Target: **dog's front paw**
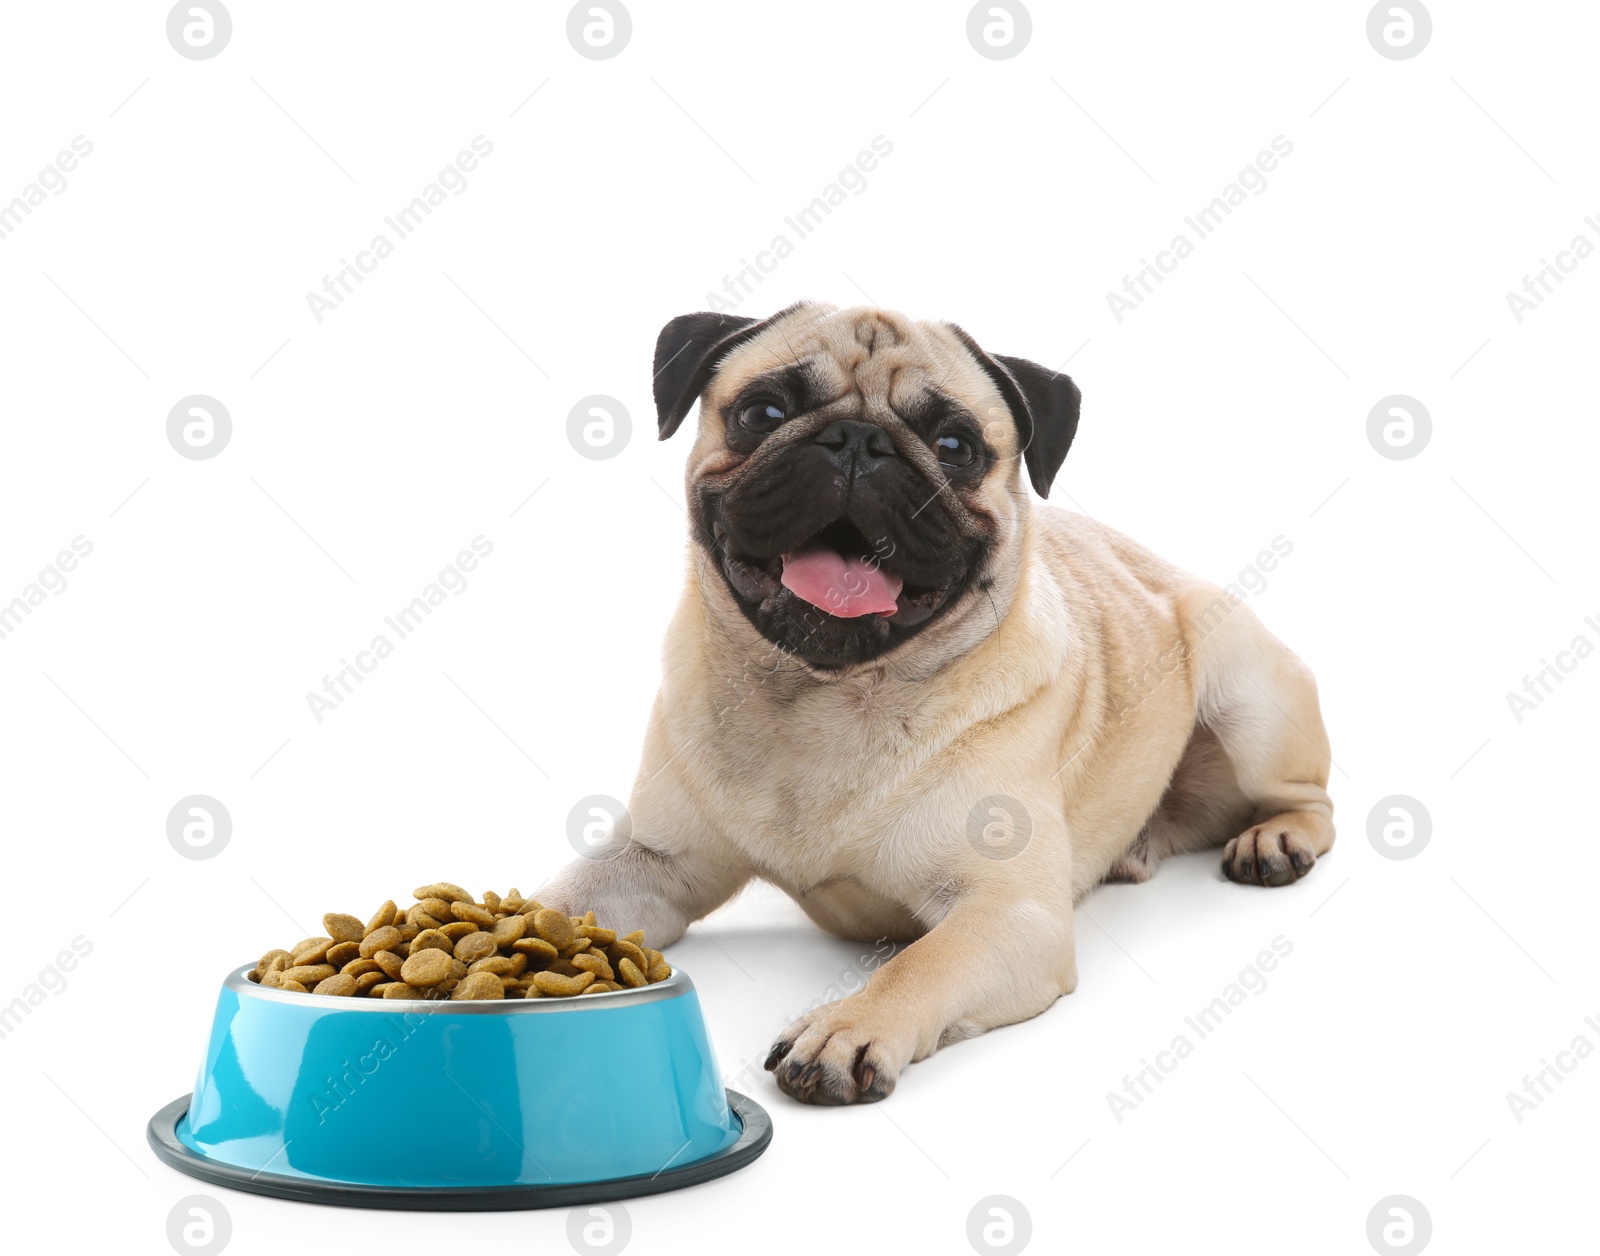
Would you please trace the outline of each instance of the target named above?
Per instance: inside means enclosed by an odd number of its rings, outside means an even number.
[[[1226,843],[1221,864],[1226,876],[1233,881],[1266,886],[1278,886],[1292,883],[1309,873],[1317,858],[1311,838],[1291,822],[1277,820],[1252,828]]]
[[[892,1093],[901,1068],[908,1062],[901,1049],[888,1034],[873,1030],[871,1013],[858,1005],[859,996],[814,1011],[796,1021],[775,1042],[764,1063],[783,1091],[801,1102],[823,1105],[840,1105],[881,1100]]]
[[[544,906],[573,918],[592,910],[605,927],[617,929],[619,933],[642,929],[650,946],[661,949],[680,939],[690,920],[685,910],[665,892],[675,879],[670,872],[663,871],[663,861],[630,845],[611,858],[576,858],[533,895]]]

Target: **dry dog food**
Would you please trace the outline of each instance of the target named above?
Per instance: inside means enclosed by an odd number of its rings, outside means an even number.
[[[673,971],[660,952],[646,946],[642,930],[623,935],[597,924],[593,911],[576,918],[522,897],[514,887],[505,896],[486,890],[480,903],[458,885],[442,882],[419,887],[409,909],[386,900],[368,920],[337,912],[323,916],[325,935],[301,940],[291,948],[268,950],[248,976],[263,987],[328,996],[444,1000],[573,997],[639,987],[665,980]]]

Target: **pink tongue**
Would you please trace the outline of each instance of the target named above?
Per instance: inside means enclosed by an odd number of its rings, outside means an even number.
[[[782,555],[782,584],[807,602],[836,617],[851,618],[875,613],[889,615],[895,613],[903,582],[900,578],[885,571],[877,563],[861,557],[846,557],[825,546],[815,544]]]

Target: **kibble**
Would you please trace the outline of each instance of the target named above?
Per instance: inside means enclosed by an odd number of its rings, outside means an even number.
[[[326,997],[469,1001],[508,998],[570,998],[637,988],[669,979],[673,970],[660,952],[646,946],[643,930],[624,933],[599,925],[592,910],[573,918],[524,896],[514,888],[503,895],[487,890],[479,901],[457,884],[438,882],[419,887],[409,908],[387,899],[366,921],[347,913],[329,913],[321,919],[327,933],[265,952],[247,976],[264,987]]]
[[[328,913],[323,918],[324,927],[333,942],[359,942],[365,931],[364,923],[355,916],[339,913]]]
[[[625,940],[619,940],[607,949],[607,954],[614,964],[625,958],[629,960],[642,971],[646,970],[649,966],[649,961],[638,944]]]
[[[363,958],[370,958],[380,951],[389,951],[402,940],[400,930],[391,925],[385,925],[369,933],[359,945],[359,955]]]
[[[452,902],[451,911],[456,920],[471,923],[482,928],[492,928],[496,920],[495,916],[488,910],[470,903]]]
[[[547,971],[535,973],[533,980],[535,985],[543,995],[570,996],[581,994],[595,979],[593,974],[585,972],[575,977],[567,977],[552,972]]]
[[[361,948],[359,944],[354,942],[342,942],[325,949],[325,961],[341,968],[353,959],[361,955]]]
[[[450,883],[440,882],[431,885],[420,887],[414,891],[414,897],[420,901],[428,899],[442,900],[447,903],[456,901],[471,902],[473,898],[468,891]]]
[[[337,970],[332,965],[324,964],[315,965],[297,965],[282,972],[282,980],[293,981],[304,984],[309,982],[313,985],[336,974]]]
[[[538,936],[559,949],[563,949],[572,944],[576,937],[575,928],[571,920],[556,909],[543,908],[533,913],[533,926]]]
[[[648,983],[646,977],[631,959],[625,957],[620,960],[618,967],[618,976],[623,983],[631,987],[639,987]]]
[[[571,962],[575,967],[593,973],[598,980],[607,981],[614,981],[615,973],[604,955],[581,953],[571,958]]]
[[[430,948],[421,952],[415,953],[406,960],[402,967],[402,980],[414,986],[425,987],[437,986],[450,976],[452,956],[440,949]]]
[[[540,938],[529,938],[525,937],[513,943],[512,948],[514,953],[523,953],[529,956],[531,962],[540,959],[547,961],[556,959],[559,953],[556,947]]]
[[[320,939],[310,939],[298,945],[292,953],[293,965],[301,965],[322,963],[332,945],[332,940],[327,938]]]
[[[527,921],[525,916],[518,914],[511,914],[498,919],[492,927],[491,932],[495,945],[500,948],[508,947],[513,943],[522,939],[527,930]]]
[[[488,957],[497,953],[497,947],[491,934],[480,931],[461,937],[455,944],[453,953],[458,958],[470,964],[474,962]]]
[[[504,988],[499,977],[494,973],[480,972],[470,974],[462,980],[449,997],[453,1000],[465,1000],[504,997]]]

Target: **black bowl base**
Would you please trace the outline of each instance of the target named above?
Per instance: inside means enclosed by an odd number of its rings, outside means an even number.
[[[759,1103],[728,1089],[727,1102],[743,1126],[737,1142],[708,1157],[653,1174],[568,1184],[471,1187],[381,1187],[252,1171],[205,1158],[179,1141],[175,1129],[188,1110],[190,1096],[184,1095],[159,1110],[147,1123],[147,1141],[159,1160],[178,1171],[211,1184],[290,1201],[350,1207],[424,1211],[499,1211],[581,1206],[661,1193],[714,1180],[751,1163],[765,1151],[773,1136],[771,1119]]]

